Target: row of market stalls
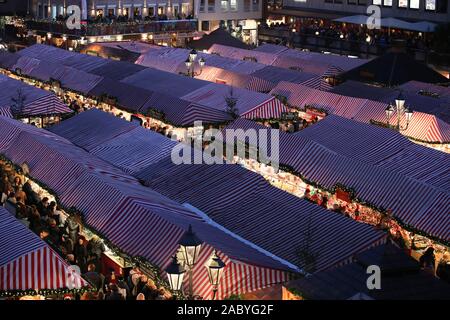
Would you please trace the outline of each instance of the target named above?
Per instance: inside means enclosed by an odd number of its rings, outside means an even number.
[[[230,231],[267,252],[286,261],[298,270],[314,271],[327,269],[350,261],[354,253],[384,242],[386,238],[386,234],[326,210],[309,202],[271,186],[259,175],[235,164],[175,164],[171,158],[174,141],[98,110],[90,110],[65,121],[59,125],[52,127],[51,131],[69,140],[93,154],[130,173],[150,188],[180,203],[198,213],[213,224]],[[307,253],[299,254],[302,250],[309,250],[309,254],[315,257],[314,261],[308,259]],[[100,132],[98,124],[109,123]],[[307,235],[307,230],[314,230],[312,235]],[[274,212],[278,213],[274,224]]]
[[[217,54],[221,56],[239,60],[248,60],[271,66],[287,69],[291,69],[317,75],[322,75],[331,67],[336,67],[344,71],[351,70],[368,62],[366,59],[354,58],[331,54],[325,54],[307,51],[303,51],[286,48],[288,47],[269,44],[264,44],[253,50],[248,50],[220,45],[214,45],[207,51],[212,54]]]
[[[15,54],[4,55],[1,64],[3,68],[16,74],[20,71],[20,76],[25,76],[41,83],[51,84],[54,90],[62,89],[85,97],[103,101],[110,105],[115,105],[129,112],[128,119],[132,113],[139,113],[146,116],[150,114],[155,116],[158,112],[160,117],[170,124],[177,126],[190,126],[195,119],[206,123],[223,122],[233,118],[228,111],[227,97],[232,97],[235,102],[235,111],[238,116],[250,117],[261,116],[272,118],[279,117],[287,108],[273,96],[191,78],[160,71],[126,62],[116,61],[101,58],[67,51],[53,47],[41,45],[34,45]]]
[[[44,295],[57,295],[66,292],[81,292],[88,289],[89,285],[84,279],[45,242],[36,235],[4,208],[0,206],[0,293],[0,297],[11,297],[16,295],[23,296],[27,295],[34,296],[37,294]]]
[[[163,279],[164,273],[157,270],[164,270],[170,264],[172,256],[177,253],[179,241],[190,225],[203,243],[197,263],[193,270],[194,284],[194,293],[206,299],[211,299],[213,289],[209,283],[206,265],[215,250],[226,265],[218,291],[217,298],[224,298],[231,295],[259,289],[289,279],[291,273],[299,271],[282,259],[266,253],[256,246],[252,245],[230,232],[227,232],[193,211],[166,197],[142,185],[134,178],[74,145],[67,140],[47,131],[0,116],[0,153],[16,165],[28,164],[29,170],[28,177],[56,196],[59,203],[63,208],[74,208],[82,212],[85,226],[103,238],[110,247],[117,248],[130,257],[141,257],[150,263],[156,271],[150,276]],[[188,286],[188,277],[185,277],[184,285]]]
[[[72,112],[56,95],[50,92],[33,87],[22,82],[0,74],[0,115],[18,119],[29,123],[33,123],[38,126],[44,126],[58,121],[61,116]]]
[[[357,81],[349,80],[329,90],[332,92],[343,95],[363,98],[388,103],[392,103],[398,95],[400,90],[407,103],[416,111],[431,114],[450,124],[450,87],[437,85],[414,80],[408,81],[394,88],[378,87]]]
[[[373,123],[374,121],[380,124],[386,124],[386,108],[390,103],[371,100],[366,98],[361,98],[346,96],[330,92],[313,89],[305,86],[286,82],[280,82],[271,92],[271,94],[282,96],[286,98],[287,102],[291,107],[303,109],[306,107],[315,110],[320,113],[320,111],[367,123]],[[414,140],[427,143],[439,145],[447,145],[450,141],[450,125],[434,115],[421,112],[414,112],[410,121],[406,129],[401,131],[402,134]],[[401,114],[401,126],[406,128],[406,114]]]
[[[348,128],[350,120],[333,117],[319,126],[312,126],[296,134],[280,133],[279,159],[281,171],[276,172],[253,160],[240,161],[246,167],[263,175],[276,186],[299,196],[306,196],[306,189],[309,193],[322,189],[322,195],[316,200],[334,198],[327,206],[333,208],[344,205],[345,211],[354,218],[376,225],[379,217],[388,216],[391,220],[390,224],[391,233],[401,235],[411,244],[412,238],[417,234],[425,235],[429,238],[448,245],[450,222],[448,214],[450,201],[445,170],[448,159],[447,154],[414,145],[396,134],[387,135],[385,130],[373,132],[372,126],[354,124],[355,129]],[[268,130],[252,121],[239,119],[226,128],[247,130],[251,128],[257,130]],[[355,148],[354,137],[348,130],[353,130],[363,142]],[[380,139],[386,139],[383,147],[375,147]],[[242,135],[237,140],[245,141],[246,137]],[[361,212],[367,212],[366,218],[361,216]],[[436,162],[436,167],[430,166],[430,162]],[[442,245],[440,251],[449,250]],[[372,138],[363,139],[365,135]],[[355,216],[355,205],[358,212]]]
[[[280,81],[287,81],[297,83],[304,83],[316,87],[321,85],[326,86],[327,83],[324,78],[324,73],[317,73],[301,72],[255,62],[248,59],[240,60],[218,55],[201,52],[197,54],[199,59],[194,64],[195,78],[217,83],[222,83],[259,92],[268,92]],[[162,70],[174,73],[186,73],[187,69],[185,63],[186,59],[189,55],[190,51],[186,49],[154,46],[149,49],[136,60],[137,64]],[[200,65],[201,60],[204,65]],[[325,70],[329,71],[330,67]]]

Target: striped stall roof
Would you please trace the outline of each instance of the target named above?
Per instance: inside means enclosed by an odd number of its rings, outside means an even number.
[[[314,89],[302,85],[285,82],[280,82],[271,92],[271,94],[285,96],[290,104],[298,107],[311,106],[324,109],[328,112],[333,114],[362,122],[368,123],[372,120],[384,123],[386,122],[385,110],[388,104],[382,102],[340,95],[335,93],[327,92]],[[419,112],[414,112],[410,123],[407,129],[401,132],[406,136],[423,141],[430,142],[446,143],[450,141],[450,125],[432,115]],[[402,126],[406,127],[406,120],[404,114],[402,117]],[[396,118],[394,113],[393,118]]]
[[[65,105],[52,93],[35,87],[13,79],[3,75],[0,75],[0,107],[10,107],[12,114],[21,117],[36,115],[45,115],[69,113],[73,111]],[[19,99],[19,92],[21,97]]]
[[[272,98],[256,107],[242,114],[241,117],[248,119],[269,119],[273,118],[277,119],[281,118],[282,113],[289,111],[289,108],[282,103],[278,98],[272,97]]]
[[[280,163],[289,166],[309,180],[315,182],[324,188],[331,189],[337,184],[342,184],[355,190],[356,197],[362,201],[383,209],[391,209],[394,216],[406,224],[423,231],[437,238],[448,241],[450,236],[450,217],[448,213],[450,209],[450,194],[425,182],[406,176],[400,172],[395,172],[390,169],[376,166],[356,160],[334,151],[308,138],[296,135],[280,134]],[[234,128],[246,125],[247,120],[241,119],[239,123],[229,127]]]
[[[255,51],[264,52],[276,54],[280,58],[277,58],[281,61],[287,57],[292,57],[297,58],[308,61],[312,63],[317,63],[330,66],[334,65],[343,70],[350,70],[367,62],[367,59],[356,58],[352,58],[345,56],[333,54],[327,54],[315,52],[292,49],[282,46],[270,44],[264,44],[253,50]]]
[[[159,134],[143,128],[139,127],[117,137],[112,140],[97,147],[90,151],[94,155],[109,162],[130,174],[133,174],[148,165],[157,162],[171,153],[172,149],[177,143]]]
[[[306,72],[302,72],[295,70],[290,70],[272,66],[265,66],[264,68],[260,69],[252,74],[252,76],[260,78],[264,80],[272,82],[275,86],[279,81],[284,81],[296,83],[300,83],[313,78],[317,75],[310,73]]]
[[[0,291],[17,291],[55,289],[79,289],[90,285],[78,274],[42,240],[7,211],[0,206]]]
[[[6,69],[8,70],[12,70],[12,68],[16,63],[20,56],[14,53],[12,53],[3,51],[1,52],[0,53],[0,68]]]
[[[249,50],[217,44],[215,44],[209,48],[208,52],[211,54],[217,54],[222,57],[226,57],[238,60],[246,60],[253,61],[249,59],[255,59],[257,63],[268,65],[272,65],[275,61],[277,59],[277,55],[270,53],[263,52],[259,52],[254,50]]]
[[[35,68],[39,65],[40,61],[40,60],[33,58],[25,57],[21,56],[12,67],[11,70],[15,71],[19,71],[19,69],[22,74],[28,74]]]
[[[227,104],[225,98],[230,96],[231,87],[225,85],[213,84],[209,84],[189,93],[181,98],[190,101],[194,103],[199,104],[223,111],[227,110]],[[233,95],[237,100],[236,108],[237,108],[240,115],[242,115],[256,108],[264,105],[273,100],[273,97],[267,94],[259,93],[233,87]]]
[[[177,143],[159,134],[143,128],[132,123],[119,119],[112,115],[96,109],[93,109],[82,113],[57,125],[50,128],[50,131],[69,140],[76,145],[85,149],[96,156],[118,167],[126,172],[131,173],[141,170],[146,165],[156,162],[170,154],[172,149]]]
[[[116,80],[121,80],[138,72],[146,69],[145,67],[130,63],[122,61],[106,60],[107,59],[98,58],[107,62],[106,64],[99,67],[90,71],[91,73],[109,78]]]
[[[0,107],[0,116],[9,117],[9,118],[13,118],[13,115],[11,111],[10,107]]]
[[[19,51],[18,52],[19,55],[25,57],[34,58],[40,60],[45,60],[57,62],[61,62],[70,57],[77,55],[77,53],[57,48],[57,47],[40,44],[36,44],[31,46],[30,46]]]
[[[62,87],[86,94],[94,88],[103,78],[103,77],[91,74],[71,67],[61,67],[54,72],[51,77],[56,80],[60,81]]]
[[[340,244],[341,252],[337,255],[334,248],[324,249],[325,245],[320,245],[320,241],[326,242],[324,235],[317,235],[315,247],[323,253],[322,257],[319,261],[320,268],[326,268],[346,260],[356,251],[384,238],[383,234],[373,231],[370,227],[361,225],[334,213],[328,218],[323,209],[272,187],[261,177],[237,165],[175,165],[170,158],[170,149],[174,144],[172,140],[140,128],[119,135],[90,151],[101,158],[119,167],[123,167],[125,161],[133,165],[127,168],[134,170],[137,177],[145,181],[153,189],[181,203],[187,203],[207,213],[211,219],[240,236],[301,267],[301,259],[295,255],[296,245],[301,245],[303,236],[298,230],[304,230],[308,216],[314,215],[314,227],[323,228],[325,234],[334,234],[329,228],[352,229],[342,237],[332,235],[334,242]],[[280,217],[278,229],[285,231],[281,233],[271,233],[264,231],[271,226],[271,218],[276,207],[286,214]],[[95,122],[88,121],[86,115],[80,115],[70,120],[76,120],[82,132],[95,131]],[[137,150],[162,149],[166,156],[162,161],[158,161],[149,153]],[[119,121],[133,128],[133,125],[122,120],[114,120],[110,128],[115,131],[123,128]],[[98,111],[86,112],[96,118],[103,117],[107,119],[112,116]],[[115,192],[109,189],[98,196],[116,198]],[[141,137],[134,133],[139,129],[151,139],[135,140]],[[292,246],[283,246],[287,238],[291,239]],[[65,126],[64,122],[53,130],[60,134],[58,129]],[[69,127],[75,132],[77,127],[72,122]],[[256,222],[260,233],[253,233]],[[297,240],[292,239],[293,234],[299,234]],[[73,198],[71,192],[66,192],[68,198]],[[91,224],[97,223],[97,218],[92,218]],[[140,173],[135,172],[140,168],[144,169]],[[91,184],[83,183],[83,185],[95,184],[91,178]],[[106,223],[103,215],[100,220]],[[99,202],[114,203],[106,200]],[[98,211],[91,208],[90,212]],[[117,155],[111,154],[117,150]],[[112,148],[119,146],[119,150]],[[361,234],[366,233],[364,238]],[[361,233],[360,237],[355,235]]]
[[[151,109],[155,109],[164,113],[165,119],[176,125],[186,126],[187,125],[192,125],[194,121],[202,121],[206,123],[224,122],[225,121],[231,120],[231,116],[223,111],[204,106],[196,103],[192,103],[184,99],[176,98],[166,94],[154,93],[153,94],[140,110],[141,113],[146,114]]]
[[[332,86],[325,81],[321,75],[300,83],[303,85],[314,89],[325,91],[327,91],[331,90]]]
[[[57,135],[65,138],[69,140],[74,144],[88,151],[89,151],[123,134],[138,128],[137,124],[131,123],[123,120],[112,115],[97,109],[91,109],[67,120],[48,129]]]
[[[124,78],[122,82],[146,89],[180,98],[185,95],[209,84],[209,82],[178,75],[149,68],[145,68],[145,69],[130,76]]]
[[[409,108],[413,110],[434,115],[445,122],[450,123],[450,88],[416,81],[410,81],[395,88],[379,87],[351,80],[348,80],[343,83],[333,88],[331,91],[338,94],[349,96],[354,96],[379,101],[385,103],[393,103],[398,96],[400,91],[404,97]]]
[[[342,68],[332,65],[323,73],[322,77],[335,77],[345,71]]]
[[[230,277],[240,284],[230,283],[231,288],[226,288],[226,292],[241,293],[267,286],[275,281],[285,281],[295,269],[283,263],[279,259],[265,253],[201,217],[197,212],[188,209],[152,190],[141,186],[136,179],[128,176],[128,181],[118,176],[112,167],[75,146],[66,142],[63,138],[57,144],[57,136],[39,129],[33,136],[24,131],[11,143],[4,154],[17,164],[25,160],[29,163],[31,175],[38,174],[37,179],[55,190],[62,179],[68,186],[59,193],[62,206],[74,206],[83,211],[87,225],[99,231],[114,244],[132,256],[140,255],[161,268],[163,268],[170,263],[171,256],[177,250],[179,239],[191,223],[199,238],[205,242],[205,254],[211,254],[213,247],[227,257],[229,271],[224,275],[225,280]],[[77,175],[77,179],[66,179],[72,169],[67,160],[53,158],[51,148],[71,155],[70,161],[78,161],[85,169]],[[207,271],[204,265],[197,265],[194,272],[198,273],[201,282],[196,282],[195,292],[209,298],[212,289],[204,287],[204,280],[207,275]],[[234,264],[252,265],[242,274],[234,273],[241,269],[233,267]],[[258,277],[265,277],[258,285],[254,286]],[[21,145],[28,147],[28,153],[21,149]],[[33,146],[42,143],[39,147],[40,152]],[[3,118],[2,121],[14,121]],[[0,131],[5,127],[0,125]],[[225,297],[223,292],[221,298]]]
[[[329,268],[346,260],[355,253],[384,239],[384,235],[374,230],[369,226],[360,224],[334,213],[329,213],[324,209],[271,186],[259,175],[236,165],[174,165],[169,158],[143,170],[138,176],[152,188],[182,203],[188,203],[205,212],[212,219],[229,230],[301,268],[305,268],[305,262],[297,252],[306,241],[304,231],[310,226],[315,232],[312,242],[312,251],[319,253],[316,266],[317,270]],[[274,212],[278,212],[276,222],[274,226]],[[327,243],[334,243],[336,246],[328,246]]]
[[[104,78],[99,82],[89,91],[88,95],[99,97],[106,94],[108,96],[117,98],[117,103],[122,107],[127,110],[136,111],[140,110],[152,95],[152,92],[135,86],[130,85],[114,80],[108,78]]]
[[[200,74],[195,78],[211,82],[220,83],[226,84],[241,88],[245,88],[250,84],[248,83],[252,80],[252,76],[244,74],[240,74],[235,72],[214,67],[210,66],[205,66]],[[185,70],[185,68],[181,70]]]
[[[437,188],[450,192],[450,181],[449,172],[450,156],[445,153],[413,143],[395,131],[362,123],[333,115],[329,115],[317,123],[295,134],[295,135],[311,139],[332,150],[353,159],[388,169],[430,184]]]
[[[109,62],[109,60],[94,56],[85,54],[77,54],[67,58],[63,60],[63,64],[66,66],[72,67],[85,72],[90,72],[96,69],[105,67]]]

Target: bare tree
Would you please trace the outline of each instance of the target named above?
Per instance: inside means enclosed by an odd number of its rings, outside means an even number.
[[[226,112],[228,113],[235,119],[239,117],[239,113],[237,107],[236,107],[238,99],[234,95],[233,87],[231,86],[230,85],[229,94],[229,95],[225,97],[225,101],[227,105]]]
[[[306,228],[303,232],[304,236],[302,243],[297,250],[296,254],[299,256],[302,261],[304,266],[303,268],[307,273],[312,273],[316,271],[317,264],[317,260],[319,256],[319,252],[315,252],[312,247],[314,242],[314,236],[316,229],[312,227],[312,217],[309,217],[307,223]]]
[[[17,89],[17,93],[16,96],[11,98],[12,102],[11,109],[12,110],[14,114],[18,114],[22,113],[23,109],[24,109],[26,97],[23,92],[21,87],[20,89]]]

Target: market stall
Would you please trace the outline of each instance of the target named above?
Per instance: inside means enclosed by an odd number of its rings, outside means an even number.
[[[67,292],[80,293],[88,289],[88,283],[78,274],[51,248],[47,244],[4,209],[0,207],[0,229],[2,236],[2,241],[0,241],[0,295],[4,297],[9,297],[27,295],[57,296]]]

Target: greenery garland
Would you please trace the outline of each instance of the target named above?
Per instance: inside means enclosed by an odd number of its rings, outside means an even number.
[[[94,290],[89,287],[81,287],[83,288],[75,289],[62,288],[60,289],[40,289],[36,290],[32,289],[22,290],[8,290],[0,291],[0,297],[17,297],[29,295],[32,296],[36,295],[49,296],[54,295],[75,294],[79,294],[81,295],[87,292],[91,292]]]
[[[294,175],[298,177],[302,180],[309,185],[313,186],[315,188],[324,190],[333,194],[335,193],[337,188],[342,189],[345,191],[350,193],[352,200],[362,205],[371,209],[380,212],[384,216],[388,216],[387,208],[376,206],[371,203],[367,202],[356,196],[356,190],[352,188],[345,186],[341,184],[337,184],[330,188],[325,187],[317,183],[310,180],[303,175],[299,173],[295,170],[291,166],[283,164],[279,164],[279,169]],[[450,248],[450,241],[444,240],[420,230],[415,227],[405,223],[398,217],[393,216],[389,216],[392,219],[404,229],[414,233],[428,238],[444,245]]]

